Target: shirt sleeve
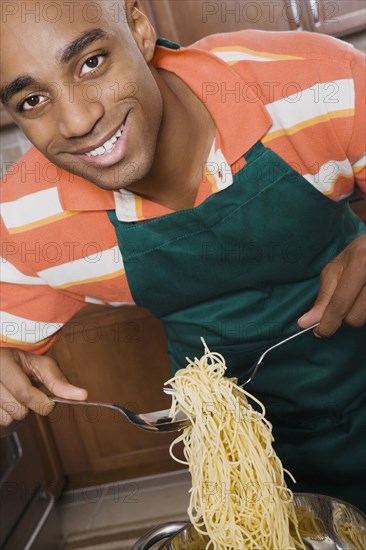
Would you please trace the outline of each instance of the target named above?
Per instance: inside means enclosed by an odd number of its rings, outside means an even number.
[[[21,260],[21,252],[16,243],[12,241],[5,227],[1,225],[2,251],[0,261],[1,284],[0,297],[0,321],[1,325],[0,347],[14,347],[37,354],[41,354],[48,350],[56,339],[60,329],[78,311],[87,305],[84,300],[53,289],[36,274],[26,273],[24,264]]]
[[[355,96],[355,104],[354,127],[349,146],[348,153],[348,157],[351,163],[354,175],[356,188],[364,195],[366,195],[366,93],[366,56],[360,51],[355,49],[352,64],[352,73],[354,82]]]

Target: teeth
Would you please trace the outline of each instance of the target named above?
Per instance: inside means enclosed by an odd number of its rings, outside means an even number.
[[[105,154],[106,152],[110,152],[114,147],[114,145],[119,137],[123,134],[124,125],[122,125],[120,129],[118,129],[116,133],[108,140],[101,146],[97,148],[86,153],[86,156],[97,156]]]
[[[113,142],[110,140],[108,140],[103,146],[107,152],[111,151],[113,148]]]

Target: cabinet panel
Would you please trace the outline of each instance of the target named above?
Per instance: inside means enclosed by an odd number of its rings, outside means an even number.
[[[145,412],[169,408],[171,401],[163,392],[163,383],[170,377],[169,362],[165,347],[165,338],[161,324],[143,309],[132,307],[119,308],[91,307],[74,318],[54,346],[51,355],[57,359],[62,370],[70,381],[86,388],[92,401],[119,403],[136,412]],[[118,478],[129,477],[128,472],[133,470],[135,476],[148,475],[153,464],[154,473],[178,468],[169,456],[169,446],[176,434],[149,433],[132,425],[119,413],[101,408],[73,407],[58,404],[48,419],[57,441],[66,474],[87,476],[91,482],[94,474],[119,470]]]
[[[285,0],[268,1],[260,2],[256,1],[236,0],[211,1],[207,0],[149,0],[149,3],[158,34],[184,46],[210,34],[221,32],[230,32],[250,28],[280,31],[302,29],[306,24],[305,18],[307,14],[306,10],[298,10],[296,16],[292,2]]]
[[[304,7],[308,11],[309,29],[311,31],[337,36],[345,36],[360,31],[366,31],[366,4],[364,0],[308,0],[308,2],[303,2]]]

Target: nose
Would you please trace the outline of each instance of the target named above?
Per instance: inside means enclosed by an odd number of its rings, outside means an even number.
[[[85,135],[92,131],[94,127],[104,114],[104,109],[103,104],[99,101],[92,101],[88,99],[82,86],[74,87],[72,95],[66,88],[66,94],[58,100],[58,126],[60,134],[65,138],[80,137]]]

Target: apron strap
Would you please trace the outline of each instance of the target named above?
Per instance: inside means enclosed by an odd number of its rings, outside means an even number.
[[[167,39],[162,37],[158,37],[157,42],[156,40],[156,45],[161,46],[176,50],[181,48],[179,44],[174,43]]]

